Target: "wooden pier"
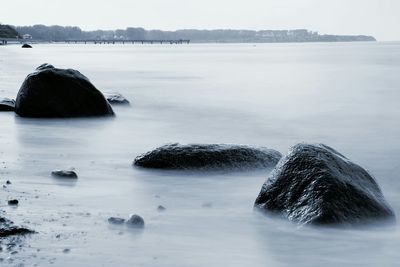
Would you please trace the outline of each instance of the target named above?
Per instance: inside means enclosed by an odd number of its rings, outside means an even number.
[[[56,41],[53,42],[59,43],[62,42],[70,44],[86,44],[90,43],[97,44],[189,44],[190,40],[181,39],[175,40],[120,40],[113,39],[111,40],[74,40]]]
[[[8,38],[0,38],[0,45],[4,45],[8,44],[8,40],[9,42]]]
[[[18,38],[4,38],[0,37],[0,45],[15,44],[21,43],[20,44],[26,43],[35,42],[34,40],[27,40],[20,38],[16,39]]]

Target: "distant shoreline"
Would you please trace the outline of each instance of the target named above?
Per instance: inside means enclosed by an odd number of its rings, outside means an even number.
[[[143,28],[135,28],[129,27],[125,29],[107,30],[84,31],[75,26],[56,26],[35,25],[31,26],[14,26],[21,36],[27,39],[28,42],[30,38],[37,40],[51,42],[74,40],[80,41],[89,40],[107,41],[140,40],[190,40],[191,43],[294,43],[317,42],[372,42],[377,41],[373,36],[363,35],[337,35],[323,34],[305,29],[285,30],[232,30],[228,29],[206,30],[188,29],[172,31],[151,30],[147,30]]]
[[[194,42],[179,44],[179,46],[196,45],[232,45],[241,45],[239,44],[248,45],[264,45],[271,44],[269,45],[277,44],[287,45],[294,44],[337,44],[366,43],[397,43],[400,41],[314,41],[312,42]],[[33,45],[68,45],[72,46],[77,45],[107,45],[115,46],[113,45],[122,46],[151,46],[155,45],[170,46],[170,43],[165,43],[155,42],[154,44],[146,43],[145,44],[137,43],[133,45],[131,43],[127,43],[123,44],[118,42],[114,44],[105,42],[99,42],[96,44],[92,42],[86,43],[86,44],[82,41],[77,43],[71,42],[64,42],[59,41],[55,42],[43,41],[35,41],[37,40],[29,41],[22,39],[10,42],[9,40],[7,44],[2,44],[0,40],[0,47],[4,46],[17,45],[22,45],[26,43]]]

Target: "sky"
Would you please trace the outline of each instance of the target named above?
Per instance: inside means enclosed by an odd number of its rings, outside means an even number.
[[[107,29],[123,29],[127,27],[143,27],[147,29],[175,30],[180,29],[251,29],[255,30],[270,29],[307,29],[327,34],[355,34],[372,35],[382,41],[400,41],[400,0],[245,0],[111,0],[2,0],[0,14],[0,23],[20,26],[37,24],[52,25],[67,25],[78,26],[84,30]]]

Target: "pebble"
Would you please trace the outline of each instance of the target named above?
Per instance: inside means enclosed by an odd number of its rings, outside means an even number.
[[[160,205],[159,205],[157,209],[159,212],[165,211],[166,209],[164,206]]]
[[[210,202],[205,202],[207,203],[203,203],[202,207],[205,208],[210,208],[214,205]]]
[[[19,203],[19,201],[15,199],[10,200],[8,201],[8,205],[13,206],[17,206]]]
[[[78,176],[75,171],[69,170],[55,170],[57,171],[52,171],[51,174],[53,177],[64,178],[71,178],[75,179],[79,177]]]

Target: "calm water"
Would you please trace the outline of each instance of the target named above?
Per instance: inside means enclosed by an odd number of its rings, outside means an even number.
[[[209,175],[180,174],[139,170],[131,167],[133,157],[168,142],[195,143],[229,143],[267,146],[285,153],[291,145],[304,141],[328,144],[367,169],[376,177],[389,203],[400,214],[399,179],[400,137],[400,43],[338,43],[334,44],[264,44],[159,46],[155,45],[37,45],[25,50],[17,46],[0,47],[0,96],[14,98],[26,75],[39,65],[47,62],[59,67],[69,67],[81,70],[101,91],[118,91],[132,101],[131,108],[115,108],[116,119],[74,120],[41,120],[23,119],[7,113],[0,113],[0,182],[10,179],[13,183],[8,189],[0,191],[0,206],[16,223],[28,225],[39,232],[26,241],[18,254],[12,255],[6,251],[0,252],[4,265],[75,266],[350,266],[399,266],[400,231],[397,226],[388,229],[338,230],[303,228],[253,212],[252,205],[269,172]],[[133,212],[142,215],[147,223],[144,232],[133,232],[123,227],[110,227],[106,220],[110,216],[126,217]],[[49,177],[50,170],[75,167],[80,177],[76,183],[64,183]],[[17,197],[21,204],[17,209],[8,208],[3,201],[10,197]],[[162,213],[157,212],[158,204],[168,209]]]

